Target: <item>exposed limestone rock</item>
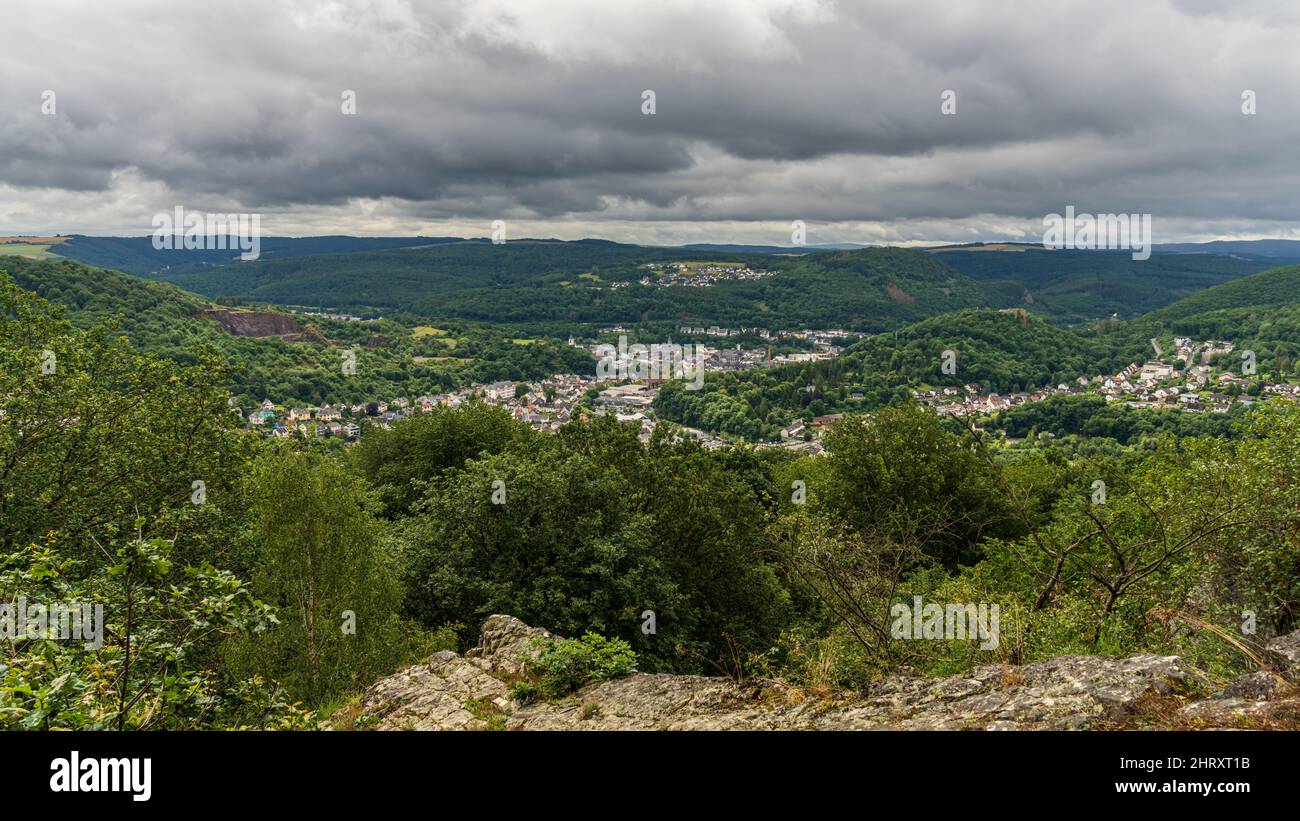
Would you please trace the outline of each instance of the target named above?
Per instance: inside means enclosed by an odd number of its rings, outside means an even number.
[[[1300,629],[1287,635],[1273,639],[1267,643],[1266,648],[1273,654],[1274,658],[1289,664],[1289,672],[1293,678],[1300,678]]]
[[[519,657],[537,654],[537,640],[553,637],[510,616],[495,615],[484,624],[480,645],[462,657],[445,650],[426,662],[378,682],[367,691],[361,703],[362,724],[380,729],[755,729],[1083,729],[1120,724],[1148,698],[1170,700],[1199,686],[1177,657],[1142,655],[1122,659],[1070,655],[1019,666],[995,665],[979,667],[967,675],[938,679],[919,677],[908,672],[887,677],[864,692],[836,698],[815,697],[796,687],[774,682],[738,684],[725,678],[640,673],[587,685],[570,698],[555,702],[515,703],[509,684],[524,672]],[[1287,690],[1270,675],[1256,673],[1238,679],[1222,692],[1174,711],[1193,726],[1241,726],[1242,719],[1265,718],[1272,714],[1268,700]]]
[[[1188,705],[1181,710],[1181,716],[1200,725],[1220,727],[1259,727],[1276,725],[1279,720],[1290,726],[1295,720],[1297,711],[1295,686],[1285,678],[1300,679],[1300,630],[1267,642],[1265,646],[1269,660],[1278,672],[1259,670],[1239,677],[1209,698]]]
[[[490,725],[479,717],[488,708],[502,713],[511,707],[511,698],[507,685],[451,651],[438,651],[426,662],[379,681],[368,690],[362,699],[361,710],[375,729],[408,729],[423,730],[452,729],[486,729]]]
[[[1285,688],[1284,684],[1274,675],[1267,671],[1260,670],[1241,676],[1229,684],[1217,697],[1244,699],[1252,701],[1268,701],[1278,696]]]
[[[538,640],[552,639],[552,634],[542,628],[532,628],[512,616],[494,615],[489,617],[482,628],[479,646],[467,652],[466,657],[483,669],[495,675],[509,677],[518,677],[523,671],[523,664],[518,660],[521,656],[536,657],[538,650]]]
[[[225,308],[213,306],[197,312],[194,316],[201,319],[211,319],[216,321],[224,331],[236,336],[256,338],[276,338],[286,341],[307,340],[324,343],[324,338],[313,328],[303,328],[294,316],[275,312]]]
[[[1180,711],[1181,717],[1206,727],[1225,728],[1243,727],[1247,721],[1262,721],[1268,719],[1272,712],[1272,707],[1268,701],[1256,701],[1240,698],[1211,698],[1189,704]]]

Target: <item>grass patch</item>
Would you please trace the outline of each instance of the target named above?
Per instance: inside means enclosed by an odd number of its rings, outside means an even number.
[[[506,717],[489,697],[481,697],[465,702],[463,706],[473,716],[487,725],[486,729],[497,731],[506,730]]]
[[[378,723],[379,718],[375,716],[365,716],[362,712],[362,694],[357,693],[341,697],[322,706],[319,711],[320,723],[325,726],[337,731],[365,730]]]
[[[44,258],[48,256],[48,246],[23,243],[6,243],[0,245],[0,255],[14,255],[35,258]]]

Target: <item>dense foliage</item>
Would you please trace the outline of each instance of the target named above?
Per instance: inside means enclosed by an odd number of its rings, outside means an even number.
[[[1058,437],[1077,435],[1088,437],[1106,437],[1125,445],[1148,441],[1167,434],[1182,437],[1229,437],[1238,435],[1245,410],[1238,406],[1228,413],[1193,414],[1177,409],[1135,409],[1122,402],[1108,402],[1100,396],[1090,395],[1074,396],[1052,396],[1044,401],[1014,407],[993,417],[984,426],[991,431],[1005,431],[1008,436],[1015,438],[1034,437],[1043,433]]]
[[[978,284],[923,252],[889,248],[815,253],[801,256],[730,255],[593,242],[576,243],[520,241],[501,244],[467,243],[385,251],[301,257],[163,272],[167,280],[200,294],[354,310],[401,310],[424,316],[509,324],[550,325],[556,332],[582,324],[630,323],[648,321],[765,328],[838,327],[875,332],[942,311],[991,303]],[[707,288],[642,286],[643,264],[674,260],[734,261],[778,274],[772,277],[719,283]]]
[[[303,318],[300,337],[291,341],[274,336],[257,338],[233,335],[199,313],[212,305],[194,295],[167,284],[147,282],[112,271],[91,269],[62,259],[38,262],[6,257],[0,266],[17,284],[65,307],[69,321],[83,329],[109,318],[137,347],[183,364],[197,364],[202,350],[219,353],[228,365],[225,384],[245,403],[269,398],[278,404],[362,403],[402,396],[414,397],[497,380],[539,379],[559,372],[591,373],[595,364],[589,354],[554,339],[536,339],[520,345],[511,335],[465,323],[452,324],[435,335],[420,335],[413,326],[392,321],[352,322],[313,318],[311,325]],[[348,373],[342,366],[346,354],[355,361],[355,369]],[[282,311],[261,311],[263,318],[286,318]]]
[[[1073,330],[1052,326],[1018,309],[1001,311],[969,310],[941,315],[862,341],[834,359],[767,370],[709,375],[703,390],[690,391],[671,383],[661,391],[654,407],[666,418],[690,426],[752,440],[773,439],[790,421],[852,410],[867,410],[909,400],[911,388],[979,386],[982,391],[1005,394],[1069,382],[1079,377],[1113,373],[1131,362],[1145,360],[1150,344],[1126,326]],[[945,355],[952,351],[953,373],[944,372]]]
[[[1264,270],[1275,263],[1223,254],[1155,254],[1145,260],[1134,260],[1130,251],[1048,249],[1035,245],[973,245],[940,250],[933,252],[948,266],[1003,294],[1009,305],[1018,305],[1055,321],[1081,323],[1116,315],[1127,319],[1149,312],[1210,287]]]

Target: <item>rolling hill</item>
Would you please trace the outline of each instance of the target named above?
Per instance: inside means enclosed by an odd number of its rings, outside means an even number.
[[[1300,262],[1300,240],[1265,239],[1263,240],[1223,240],[1200,243],[1190,243],[1155,245],[1154,254],[1216,254],[1268,261],[1274,264],[1288,264]]]
[[[1160,246],[1149,260],[1133,261],[1127,252],[1056,250],[1014,243],[977,244],[915,250],[880,247],[807,247],[797,252],[773,246],[705,245],[660,248],[595,240],[516,240],[501,245],[452,237],[359,238],[355,237],[265,238],[258,261],[239,262],[232,251],[156,251],[149,238],[71,236],[45,252],[168,282],[210,298],[231,298],[377,314],[511,324],[535,333],[566,334],[576,325],[674,323],[778,328],[839,327],[876,332],[965,307],[1022,307],[1057,324],[1080,324],[1114,315],[1131,319],[1201,291],[1264,270],[1293,247],[1286,241]],[[648,263],[695,260],[737,263],[776,275],[756,280],[715,283],[709,288],[669,288],[640,286]]]
[[[199,294],[355,311],[404,312],[411,315],[524,325],[557,334],[570,332],[575,324],[645,323],[686,323],[771,328],[840,327],[876,332],[942,312],[991,303],[994,299],[977,283],[922,252],[888,248],[822,252],[793,257],[715,253],[587,241],[520,240],[504,244],[460,243],[411,248],[313,255],[216,266],[191,266],[161,271],[160,277]],[[710,287],[664,287],[640,284],[649,262],[693,261],[734,262],[774,274],[764,278],[716,282]]]
[[[236,250],[159,250],[154,248],[152,237],[98,237],[74,235],[50,250],[59,256],[103,268],[110,268],[143,277],[167,279],[159,273],[171,269],[190,270],[202,267],[226,265],[235,261],[240,253]],[[262,259],[282,259],[314,254],[340,253],[437,244],[465,241],[456,237],[415,237],[381,238],[342,236],[316,236],[312,237],[265,237],[261,239],[260,251]],[[227,248],[236,248],[238,244],[227,239]]]
[[[1239,351],[1251,350],[1256,353],[1259,371],[1280,374],[1293,374],[1300,359],[1300,264],[1271,269],[1208,289],[1181,300],[1143,318],[1144,322],[1157,324],[1175,333],[1202,339],[1229,339],[1237,342]]]
[[[1133,260],[1128,251],[1048,250],[1040,246],[1006,243],[951,246],[929,250],[946,264],[974,279],[998,295],[1003,305],[1019,305],[1055,321],[1071,323],[1089,321],[1115,315],[1125,319],[1153,311],[1191,294],[1265,269],[1277,263],[1261,258],[1245,259],[1213,253],[1156,253],[1146,260]]]
[[[104,318],[112,318],[138,344],[149,342],[160,333],[189,335],[201,326],[191,318],[206,305],[203,298],[166,283],[150,282],[112,270],[91,267],[70,260],[49,258],[38,261],[18,258],[0,257],[0,273],[7,273],[17,285],[65,308],[67,318],[79,327],[87,327]]]
[[[664,417],[692,427],[755,439],[774,439],[780,428],[799,416],[874,409],[908,398],[913,387],[960,387],[975,382],[985,391],[1008,393],[1052,385],[1100,373],[1112,373],[1130,362],[1143,360],[1150,350],[1145,340],[1133,334],[1122,323],[1118,328],[1074,329],[1051,325],[1021,309],[967,309],[935,316],[859,342],[834,359],[765,370],[724,373],[708,378],[703,391],[687,392],[672,383],[662,390],[654,406]],[[944,351],[955,353],[955,373],[943,371]]]
[[[462,324],[443,337],[422,336],[409,327],[392,321],[356,322],[302,317],[279,310],[220,306],[170,284],[149,281],[111,270],[94,268],[68,260],[35,260],[0,256],[0,277],[64,307],[66,319],[84,329],[105,320],[114,322],[136,347],[179,362],[193,362],[210,351],[232,366],[230,390],[245,399],[316,404],[325,401],[359,402],[402,395],[415,396],[498,379],[533,379],[559,372],[590,372],[595,363],[585,351],[552,339],[521,346],[495,330]],[[339,365],[345,349],[356,356],[356,372],[347,374]]]
[[[1250,308],[1275,309],[1300,304],[1300,264],[1273,268],[1200,291],[1152,313],[1151,318],[1169,322],[1191,319],[1220,311]]]

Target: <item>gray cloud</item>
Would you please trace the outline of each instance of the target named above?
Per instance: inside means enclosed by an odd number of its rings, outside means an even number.
[[[1300,223],[1300,80],[1294,48],[1300,15],[1283,2],[1184,0],[1163,4],[1070,0],[1057,3],[785,0],[623,0],[387,0],[236,2],[188,7],[143,0],[116,3],[8,0],[6,50],[0,54],[0,233],[31,231],[146,233],[153,213],[181,204],[195,209],[261,211],[271,233],[485,233],[492,219],[511,219],[514,235],[601,236],[642,241],[784,241],[794,218],[808,221],[817,241],[927,241],[1032,236],[1044,214],[1065,209],[1153,212],[1159,241],[1203,237],[1296,234]],[[344,88],[357,92],[357,116],[339,111]],[[940,93],[956,91],[957,115],[940,114]],[[1240,113],[1245,88],[1257,94],[1258,115]],[[640,113],[645,88],[657,93],[655,116]],[[56,92],[57,114],[41,113],[41,93]]]

